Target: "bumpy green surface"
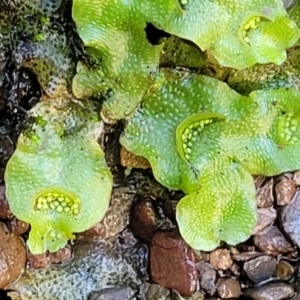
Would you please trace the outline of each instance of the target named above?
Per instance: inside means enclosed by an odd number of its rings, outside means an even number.
[[[193,169],[181,158],[180,153],[177,149],[176,138],[176,130],[182,121],[194,114],[205,113],[216,113],[224,116],[226,120],[230,121],[239,120],[249,114],[254,105],[249,98],[240,95],[231,89],[224,83],[208,77],[194,74],[164,70],[157,78],[155,85],[144,98],[142,104],[142,108],[137,110],[133,116],[129,121],[125,131],[125,135],[121,138],[121,142],[127,149],[135,154],[146,157],[150,162],[157,180],[170,189],[182,190],[186,193],[190,193],[198,189],[198,180],[197,175]],[[201,146],[197,151],[201,156],[201,160],[196,162],[197,170],[202,170],[210,160],[212,151],[213,154],[222,148],[219,137],[221,133],[216,128],[221,122],[215,122],[203,129],[207,134],[201,136],[202,141]],[[225,125],[225,121],[222,121],[221,127]]]
[[[191,40],[203,50],[210,49],[221,65],[241,69],[252,65],[257,62],[262,63],[273,62],[280,65],[285,59],[286,55],[284,49],[293,45],[299,39],[299,32],[295,23],[288,19],[281,0],[272,0],[264,1],[260,0],[252,1],[254,0],[240,1],[236,0],[229,3],[225,0],[210,0],[206,1],[190,0],[185,1],[185,5],[180,5],[180,1],[169,0],[143,1],[136,1],[152,23],[156,26],[168,32],[183,38]],[[247,28],[255,17],[260,17],[259,21],[253,24],[253,28]]]
[[[273,175],[300,167],[299,151],[300,147],[300,111],[297,105],[300,94],[294,90],[257,91],[245,97],[232,90],[224,83],[206,76],[165,70],[157,78],[155,85],[144,98],[141,106],[128,122],[121,142],[129,151],[147,158],[151,165],[156,179],[169,188],[183,190],[187,195],[178,205],[177,217],[181,233],[187,242],[196,249],[211,250],[217,246],[220,240],[233,244],[243,241],[250,235],[255,223],[255,200],[253,183],[250,174],[258,174]],[[192,226],[193,222],[200,226]]]
[[[146,26],[146,20],[142,14],[137,8],[135,2],[102,1],[78,0],[73,2],[73,17],[75,21],[80,35],[88,49],[89,54],[99,63],[94,70],[90,70],[81,64],[79,64],[76,76],[73,81],[73,91],[76,97],[80,97],[95,95],[104,94],[106,99],[102,111],[103,115],[112,119],[120,119],[130,114],[139,103],[146,90],[152,82],[150,75],[158,66],[160,57],[160,53],[162,46],[152,46],[148,41],[144,29]]]
[[[104,154],[93,135],[94,130],[97,126],[97,120],[92,111],[87,109],[91,104],[85,102],[85,111],[80,106],[70,103],[57,109],[43,101],[35,107],[33,114],[36,118],[32,128],[19,137],[17,148],[7,165],[5,176],[7,196],[11,210],[18,219],[30,223],[31,229],[27,243],[31,252],[35,254],[43,253],[48,250],[54,252],[65,246],[68,240],[74,238],[73,232],[81,232],[90,228],[102,219],[108,208],[112,184],[112,177],[104,159]]]
[[[73,5],[73,17],[75,21],[80,35],[89,53],[96,63],[95,69],[89,69],[80,63],[77,69],[77,74],[73,81],[73,90],[75,95],[80,98],[86,96],[103,96],[105,100],[102,113],[106,117],[110,119],[121,119],[131,114],[153,83],[151,78],[159,64],[160,51],[163,45],[151,46],[146,37],[145,28],[147,23],[152,23],[158,28],[187,40],[191,41],[203,50],[209,50],[221,65],[241,69],[257,63],[271,63],[280,64],[287,58],[285,49],[295,44],[299,37],[299,30],[294,22],[286,17],[286,13],[281,0],[255,1],[235,1],[230,4],[226,1],[222,0],[217,1],[213,0],[207,1],[189,0],[184,3],[172,0],[158,0],[152,1],[136,0],[119,3],[112,0],[74,0]],[[199,51],[199,64],[192,62],[195,67],[202,63],[202,58]],[[193,55],[198,51],[194,49]]]
[[[299,46],[289,49],[287,59],[282,65],[278,66],[273,64],[261,65],[256,65],[247,69],[241,70],[229,70],[228,83],[229,85],[236,90],[244,94],[248,94],[254,90],[268,88],[278,88],[282,87],[289,88],[294,88],[299,90],[300,84],[300,50]]]
[[[255,191],[252,176],[239,165],[229,159],[224,161],[220,168],[212,169],[212,172],[204,172],[199,181],[202,185],[198,191],[188,195],[181,199],[177,206],[176,213],[176,217],[179,227],[182,236],[186,242],[196,249],[211,250],[217,247],[221,240],[233,245],[240,243],[248,238],[256,221],[256,210]]]
[[[282,87],[299,89],[300,83],[300,66],[299,62],[300,60],[299,39],[296,46],[287,51],[287,59],[280,65],[271,64],[263,65],[257,64],[249,68],[242,70],[227,69],[228,77],[228,82],[231,87],[244,94],[248,94],[254,90],[266,88],[278,88]],[[300,4],[298,3],[289,11],[288,16],[296,23],[299,28],[300,24]]]

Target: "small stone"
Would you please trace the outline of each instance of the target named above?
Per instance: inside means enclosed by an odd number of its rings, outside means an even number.
[[[177,232],[167,232],[159,231],[154,234],[150,248],[150,268],[153,281],[167,288],[177,290],[182,296],[190,296],[196,291],[197,283],[197,271],[193,251],[183,240]]]
[[[290,204],[289,204],[282,209],[281,216],[281,220],[282,226],[285,232],[292,241],[299,247],[300,247],[300,191],[297,191],[295,195]]]
[[[0,219],[7,219],[12,217],[12,214],[10,210],[9,211],[9,206],[8,202],[6,198],[5,191],[5,187],[4,185],[0,185]]]
[[[89,298],[89,300],[113,300],[128,299],[132,299],[133,295],[134,297],[135,292],[132,288],[128,287],[115,287],[113,288],[108,288],[92,294]]]
[[[292,246],[287,240],[285,237],[279,230],[276,226],[270,226],[256,235],[254,237],[254,243],[257,248],[261,251],[265,253],[270,253],[268,254],[276,255],[284,253],[291,252],[294,250]]]
[[[211,296],[215,294],[216,290],[216,283],[217,273],[216,271],[211,264],[205,262],[197,264],[197,268],[199,276],[200,286],[206,294],[211,295]]]
[[[163,206],[164,212],[169,219],[174,222],[176,221],[176,207],[178,203],[178,200],[168,199],[163,202]]]
[[[218,282],[217,291],[219,296],[223,299],[227,299],[238,298],[241,294],[241,288],[239,282],[235,280],[230,278],[231,279],[220,279]]]
[[[173,290],[172,289],[171,298],[173,300],[205,300],[204,296],[200,291],[196,291],[192,296],[186,297],[183,298],[177,291]],[[150,299],[153,300],[153,299],[154,298]],[[160,298],[159,300],[161,300]]]
[[[300,170],[299,170],[295,172],[293,176],[293,179],[296,185],[296,186],[300,186]]]
[[[29,224],[25,222],[19,220],[14,217],[8,222],[7,221],[7,226],[10,232],[15,233],[13,234],[19,235],[19,236],[24,234],[25,233],[29,230]]]
[[[132,230],[134,235],[143,242],[150,245],[154,232],[158,225],[158,215],[154,206],[150,198],[148,199],[143,199],[135,203],[131,211],[130,216],[130,227]]]
[[[275,274],[277,278],[284,280],[291,278],[291,275],[292,277],[294,273],[294,269],[292,265],[286,261],[284,260],[280,260],[277,265]]]
[[[294,290],[292,286],[284,283],[271,283],[265,285],[258,288],[251,288],[244,291],[244,295],[250,297],[254,300],[281,300],[290,298],[294,293]]]
[[[241,269],[240,265],[234,262],[230,268],[230,270],[235,277],[239,277],[241,273]]]
[[[261,282],[274,276],[276,268],[277,262],[275,258],[270,256],[264,255],[250,260],[244,263],[243,269],[250,280],[255,284],[257,284]]]
[[[65,247],[61,249],[56,252],[52,253],[47,252],[42,254],[33,254],[29,252],[28,251],[27,256],[28,262],[31,268],[40,269],[40,268],[44,268],[52,264],[56,264],[66,262],[70,260],[72,256],[71,246],[70,245],[66,245]]]
[[[128,151],[123,147],[121,147],[120,154],[120,162],[123,167],[132,168],[147,169],[151,168],[150,164],[147,159],[141,156],[137,156],[132,153]]]
[[[296,191],[296,187],[294,181],[291,179],[284,177],[277,183],[275,187],[276,199],[277,205],[284,206],[290,203]]]
[[[45,267],[50,265],[50,259],[47,253],[39,254],[33,254],[29,252],[27,254],[27,259],[30,267],[36,269],[45,268]]]
[[[251,234],[254,235],[261,231],[270,225],[272,225],[276,219],[277,215],[277,211],[272,207],[267,207],[269,208],[258,208],[257,213],[258,211],[258,218],[256,226]]]
[[[272,177],[269,181],[257,189],[256,196],[257,206],[260,208],[264,208],[272,206],[274,202],[273,189],[274,181]]]
[[[50,263],[58,264],[59,263],[63,263],[69,261],[72,257],[72,253],[71,246],[69,245],[67,245],[63,248],[58,250],[57,252],[53,253],[49,253]]]
[[[234,261],[240,262],[244,262],[254,258],[258,257],[262,255],[260,252],[254,251],[250,251],[252,252],[244,252],[237,254],[233,255],[232,257]]]
[[[9,232],[4,224],[0,222],[0,250],[1,248],[0,255],[0,289],[4,288],[15,281],[24,271],[26,266],[25,267],[26,261],[26,250],[25,245],[22,239],[16,235]]]
[[[151,300],[155,299],[164,300],[170,300],[170,290],[157,284],[152,284],[145,282],[142,287],[141,289],[142,293],[143,296],[144,294],[144,300]]]
[[[260,188],[266,179],[266,177],[262,175],[257,175],[253,176],[255,187],[256,189]]]
[[[216,249],[210,253],[210,262],[214,268],[221,270],[225,270],[224,271],[230,268],[233,262],[231,258],[231,255],[229,250],[227,249]]]

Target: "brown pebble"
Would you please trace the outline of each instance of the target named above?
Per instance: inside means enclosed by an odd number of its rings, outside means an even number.
[[[12,217],[12,214],[10,210],[9,211],[9,206],[8,202],[6,198],[5,191],[5,187],[4,185],[0,185],[0,219],[7,219]]]
[[[199,276],[200,286],[206,294],[211,295],[211,296],[215,294],[216,290],[216,283],[217,273],[216,271],[211,264],[205,262],[197,264],[197,268]]]
[[[130,152],[126,149],[123,147],[121,147],[120,156],[120,162],[123,167],[134,168],[147,169],[151,168],[150,164],[147,159],[141,156],[137,156]]]
[[[28,251],[27,256],[28,262],[30,267],[35,269],[44,268],[52,264],[64,263],[70,260],[72,256],[71,246],[70,245],[66,245],[65,247],[61,249],[56,252],[52,253],[47,252],[42,254],[33,254],[29,252]]]
[[[292,286],[284,283],[272,283],[256,288],[251,288],[244,291],[244,295],[250,297],[254,300],[281,300],[286,299],[290,297],[294,294],[294,290]]]
[[[241,288],[239,282],[233,279],[229,278],[230,279],[220,279],[218,282],[217,291],[219,296],[223,299],[227,299],[238,298],[241,294]]]
[[[20,236],[27,232],[29,229],[29,224],[23,221],[18,220],[17,218],[13,217],[12,219],[7,222],[7,226],[10,231],[15,234]]]
[[[252,235],[254,235],[261,231],[270,225],[272,225],[276,219],[277,215],[277,211],[272,207],[269,207],[265,208],[260,208],[257,210],[258,216],[257,224],[256,225],[252,233]]]
[[[134,235],[143,242],[147,244],[150,244],[155,230],[158,224],[158,215],[154,206],[151,199],[142,199],[134,204],[131,211],[130,216],[130,227]]]
[[[235,277],[239,277],[241,273],[241,269],[240,265],[234,262],[230,268],[230,270]]]
[[[274,181],[272,177],[269,181],[262,186],[257,189],[256,196],[257,206],[260,208],[264,208],[272,206],[274,202],[273,189]]]
[[[141,288],[142,295],[144,295],[145,300],[151,300],[158,299],[169,300],[170,298],[170,290],[157,284],[151,284],[147,282],[144,282]]]
[[[222,270],[226,270],[230,268],[233,262],[231,258],[231,255],[229,250],[227,249],[216,249],[210,253],[210,263],[217,269]]]
[[[197,283],[197,271],[193,251],[183,240],[177,232],[167,232],[159,231],[154,234],[150,248],[150,268],[153,281],[167,288],[177,290],[182,296],[190,296],[196,291]]]
[[[257,189],[262,186],[262,185],[266,179],[266,177],[262,175],[254,175],[253,177],[256,190]]]
[[[288,178],[284,177],[276,184],[275,189],[276,199],[277,205],[284,206],[290,203],[296,191],[296,187],[294,181]]]
[[[234,261],[240,262],[244,262],[254,258],[262,255],[262,253],[256,251],[252,251],[250,252],[244,252],[237,254],[233,255],[233,257],[232,257]]]
[[[30,267],[33,268],[37,269],[41,268],[45,268],[46,266],[50,265],[50,258],[47,253],[39,254],[33,254],[29,252],[27,254],[27,259]]]
[[[285,237],[279,230],[276,226],[270,226],[256,235],[254,237],[254,243],[257,248],[262,252],[271,254],[275,256],[279,254],[290,252],[292,252],[294,249],[290,243],[289,243]]]
[[[0,272],[0,290],[12,283],[23,273],[25,269],[26,259],[26,249],[24,243],[22,239],[16,235],[9,232],[4,223],[0,223],[0,267],[1,265]]]
[[[280,260],[277,265],[275,275],[276,273],[276,277],[283,280],[288,279],[294,274],[294,269],[292,265],[286,261],[284,260]]]
[[[56,264],[60,263],[64,263],[68,261],[72,258],[72,253],[71,246],[69,245],[67,245],[63,248],[58,250],[57,252],[53,253],[49,253],[50,261],[52,263]]]
[[[163,202],[163,206],[164,212],[169,219],[174,222],[176,221],[176,207],[178,203],[178,200],[168,199]]]
[[[255,284],[257,284],[274,276],[276,268],[277,262],[275,258],[267,255],[263,255],[245,262],[243,268],[246,274],[251,281]]]

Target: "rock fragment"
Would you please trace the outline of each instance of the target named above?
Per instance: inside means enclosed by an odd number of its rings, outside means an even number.
[[[135,291],[133,290],[129,287],[122,287],[118,288],[108,288],[93,294],[89,297],[89,300],[109,300],[132,299],[132,298],[134,295]]]
[[[272,206],[274,202],[273,190],[274,182],[274,181],[272,177],[268,182],[261,186],[257,189],[256,196],[257,206],[260,208],[264,208]]]
[[[167,288],[174,289],[182,295],[185,296],[190,296],[196,291],[197,283],[197,271],[193,251],[182,239],[177,232],[171,231],[169,232],[159,231],[154,234],[150,248],[150,268],[153,281]]]
[[[216,283],[217,273],[216,271],[211,264],[204,262],[197,264],[197,268],[199,276],[200,286],[203,291],[207,294],[211,296],[215,294],[216,292]]]
[[[275,258],[267,255],[263,255],[245,262],[243,268],[246,274],[251,281],[255,284],[257,284],[261,282],[274,276],[275,274],[277,262]]]
[[[241,289],[240,285],[238,281],[230,278],[226,279],[220,279],[218,282],[217,290],[218,292],[219,297],[220,297],[223,299],[227,299],[238,298],[241,294]]]
[[[251,234],[254,235],[258,233],[270,225],[272,225],[276,219],[277,215],[277,211],[272,207],[268,207],[266,208],[260,208],[257,210],[258,214],[258,220],[256,226]]]
[[[290,203],[292,199],[295,194],[296,190],[295,182],[291,179],[284,177],[276,184],[275,188],[276,198],[277,205],[282,206],[284,206]]]
[[[4,185],[0,185],[0,219],[7,219],[11,217],[12,215],[9,209],[9,205],[7,200],[6,198],[5,191],[5,187]]]
[[[297,191],[295,195],[290,204],[284,207],[281,213],[281,223],[283,228],[285,232],[292,241],[299,247],[300,247],[300,191]]]
[[[290,243],[289,243],[285,237],[279,230],[276,226],[270,226],[256,235],[254,237],[254,243],[257,248],[261,251],[265,253],[271,254],[275,256],[279,254],[290,252],[292,252],[294,249]]]
[[[222,271],[228,270],[231,266],[233,262],[231,258],[231,255],[229,250],[227,249],[216,249],[210,253],[210,262],[212,265],[214,267],[219,270],[224,270]]]
[[[131,210],[130,217],[130,226],[132,230],[134,235],[143,242],[147,244],[150,244],[154,232],[158,225],[158,215],[154,206],[151,199],[147,198],[148,199],[142,199],[134,204]]]
[[[0,222],[0,250],[1,248],[0,255],[0,290],[12,283],[22,274],[25,269],[26,259],[26,249],[24,243],[21,238],[16,235],[9,232],[4,224]]]
[[[293,176],[293,179],[296,185],[296,186],[300,186],[300,170],[299,170],[295,172]]]
[[[14,217],[8,222],[7,221],[7,226],[10,232],[14,233],[15,234],[20,236],[27,232],[29,229],[29,224],[25,222],[21,221]]]
[[[61,249],[54,253],[50,253],[48,252],[41,254],[36,255],[29,252],[27,253],[27,257],[30,267],[37,269],[42,268],[44,268],[52,264],[64,263],[70,260],[72,256],[72,252],[71,247],[70,245],[66,245],[65,247]]]
[[[143,296],[143,300],[150,300],[157,299],[166,300],[170,300],[170,290],[157,284],[152,284],[145,282],[142,287],[141,292]]]
[[[277,265],[276,267],[276,271],[275,273],[277,278],[284,280],[291,278],[291,275],[292,277],[294,273],[294,269],[292,265],[288,262],[284,260],[280,260]]]
[[[290,298],[294,293],[294,290],[292,286],[284,283],[270,283],[272,284],[267,284],[258,288],[251,289],[247,289],[244,293],[245,296],[251,297],[251,299],[256,300],[281,300]]]

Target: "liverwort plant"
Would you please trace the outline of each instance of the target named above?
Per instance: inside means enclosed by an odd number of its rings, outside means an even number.
[[[286,56],[285,49],[295,44],[299,37],[299,30],[294,22],[287,17],[282,0],[238,0],[229,2],[226,0],[210,0],[206,1],[188,0],[180,6],[180,1],[167,0],[136,0],[137,5],[145,14],[150,22],[159,28],[165,31],[185,39],[192,41],[203,50],[209,50],[221,65],[238,69],[242,69],[250,66],[256,63],[265,63],[272,62],[276,64],[280,64],[285,60]]]
[[[256,212],[255,189],[251,174],[273,175],[300,167],[300,109],[297,105],[300,93],[294,90],[279,89],[252,92],[249,97],[243,96],[229,88],[227,84],[206,76],[175,71],[163,70],[152,87],[142,101],[141,106],[128,121],[121,142],[126,149],[149,160],[155,177],[160,183],[169,188],[183,190],[187,195],[178,202],[176,217],[182,237],[194,248],[209,251],[218,246],[221,240],[234,245],[247,239],[250,235],[256,223]]]
[[[239,69],[249,67],[257,63],[267,63],[272,62],[279,65],[286,59],[286,49],[294,45],[299,38],[300,32],[295,22],[288,18],[281,0],[237,0],[229,2],[225,0],[211,0],[207,1],[191,0],[182,1],[172,0],[136,0],[119,2],[112,0],[74,0],[72,13],[80,36],[84,43],[88,54],[92,57],[96,67],[92,69],[79,62],[77,69],[77,74],[73,81],[73,91],[76,97],[94,96],[104,98],[102,115],[111,120],[121,119],[129,116],[138,105],[147,91],[153,83],[151,79],[159,66],[161,52],[164,44],[151,45],[146,36],[145,28],[149,22],[161,30],[192,42],[202,50],[206,50],[223,66]],[[199,54],[199,64],[202,59]],[[193,62],[194,67],[199,65]],[[191,51],[193,55],[197,51]]]
[[[54,252],[65,246],[69,239],[75,239],[74,233],[85,231],[93,226],[103,218],[108,208],[112,186],[112,176],[106,164],[103,152],[97,142],[97,132],[100,124],[93,106],[88,100],[81,103],[74,103],[65,99],[61,103],[56,99],[43,99],[30,113],[33,123],[18,139],[17,148],[7,165],[5,174],[6,188],[6,193],[11,210],[18,219],[30,223],[31,227],[27,243],[31,252],[35,254],[40,254],[47,251]]]
[[[103,105],[102,113],[106,118],[113,119],[120,119],[129,115],[137,106],[148,87],[153,83],[150,74],[155,73],[159,63],[162,45],[152,46],[148,41],[144,29],[146,25],[146,19],[136,5],[135,1],[127,1],[123,2],[110,0],[101,1],[97,0],[80,0],[73,2],[73,17],[75,21],[80,35],[86,47],[88,54],[92,57],[96,64],[95,68],[91,70],[82,63],[78,63],[77,73],[73,81],[73,92],[77,98],[83,98],[89,96],[104,96],[106,100]]]

